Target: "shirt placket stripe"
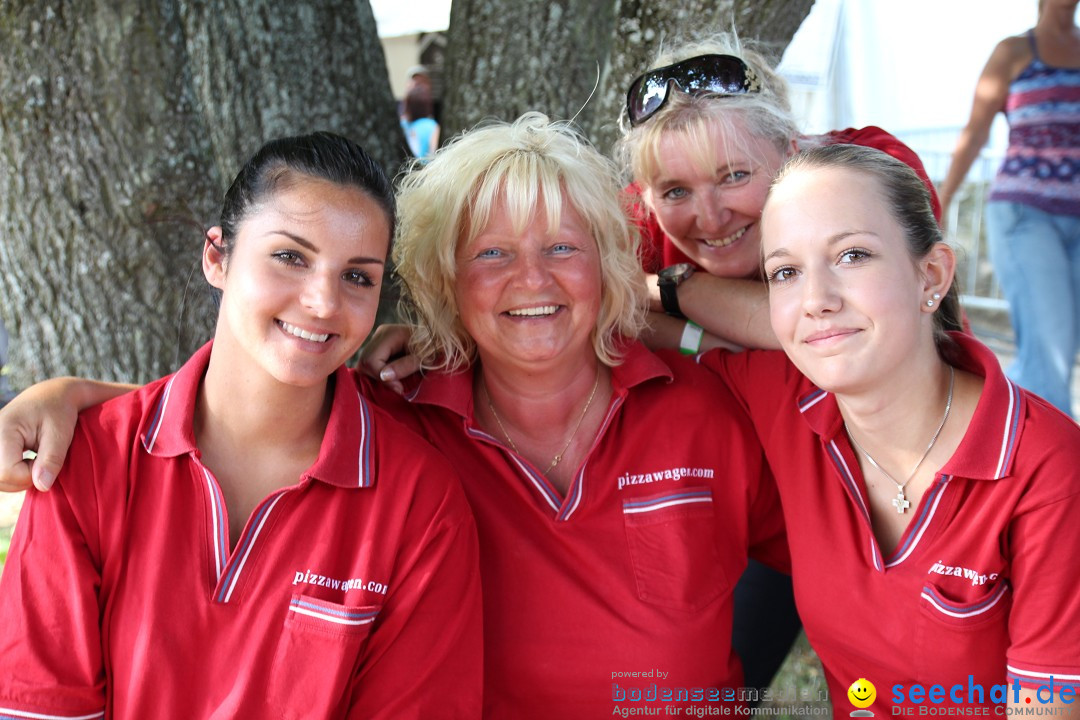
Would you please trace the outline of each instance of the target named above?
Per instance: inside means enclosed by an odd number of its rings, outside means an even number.
[[[867,502],[863,495],[860,491],[851,471],[839,448],[834,440],[830,440],[827,446],[827,452],[838,472],[850,495],[857,501],[858,507],[864,519],[865,527],[869,535],[870,549],[875,569],[880,572],[884,569],[882,557],[874,534]]]
[[[359,486],[366,488],[372,485],[370,456],[371,450],[371,444],[369,440],[369,430],[371,422],[370,410],[366,402],[361,395],[357,393],[360,404],[360,420],[361,424],[358,462],[359,464],[358,470]]]
[[[1019,389],[1010,380],[1006,379],[1009,393],[1009,402],[1006,414],[1000,454],[997,467],[994,474],[995,479],[999,479],[1003,476],[1010,463],[1015,452],[1016,438],[1019,425],[1020,396]]]
[[[606,416],[600,427],[588,452],[586,461],[582,465],[581,469],[571,485],[570,492],[571,501],[565,503],[557,519],[564,521],[568,520],[576,511],[580,505],[583,495],[585,471],[588,464],[588,460],[599,445],[623,401],[623,396],[618,395],[613,398]]]
[[[285,491],[282,491],[262,503],[249,523],[247,528],[229,562],[223,579],[219,586],[217,597],[217,602],[228,603],[231,598],[252,550],[267,520],[276,504],[284,497]]]
[[[206,468],[200,466],[210,492],[213,541],[215,561],[215,572],[214,577],[216,582],[220,582],[225,560],[228,554],[227,545],[227,533],[224,518],[224,503],[218,486]]]
[[[466,433],[473,437],[480,438],[494,445],[504,453],[513,463],[528,482],[537,492],[554,513],[559,514],[563,500],[554,489],[539,473],[531,469],[517,454],[490,435],[478,429],[466,425]]]

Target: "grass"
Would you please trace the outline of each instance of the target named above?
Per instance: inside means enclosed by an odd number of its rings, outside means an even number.
[[[809,717],[832,717],[824,673],[815,652],[810,646],[803,632],[799,637],[770,687],[768,696],[764,696],[759,706],[769,718],[780,718],[790,720],[805,720]]]
[[[13,529],[13,527],[0,527],[0,571],[1,573],[6,560],[9,546]]]

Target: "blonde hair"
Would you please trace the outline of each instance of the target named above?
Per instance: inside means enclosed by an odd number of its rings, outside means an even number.
[[[663,48],[653,63],[654,69],[702,55],[715,54],[738,57],[756,73],[760,81],[760,91],[737,95],[689,94],[675,91],[656,114],[636,127],[631,127],[624,111],[620,120],[623,136],[616,149],[617,156],[636,181],[648,186],[663,171],[663,159],[660,149],[662,139],[670,133],[678,133],[707,171],[715,171],[713,159],[719,155],[711,129],[720,128],[726,155],[733,146],[746,154],[751,150],[747,135],[767,141],[785,155],[799,132],[788,98],[786,81],[776,73],[764,55],[740,40],[735,34],[720,32],[701,39],[678,44],[673,48]]]
[[[567,124],[554,122],[534,111],[510,123],[494,123],[466,132],[438,151],[428,164],[410,172],[401,183],[398,198],[399,221],[393,256],[403,287],[403,310],[417,326],[409,347],[426,369],[457,370],[474,362],[477,347],[461,321],[455,295],[457,246],[481,233],[500,203],[506,203],[514,228],[524,228],[541,204],[549,229],[558,228],[565,198],[570,200],[597,243],[601,268],[601,304],[592,341],[598,358],[607,365],[618,365],[620,337],[636,338],[644,325],[647,303],[644,278],[638,255],[639,236],[629,222],[621,201],[617,168]]]

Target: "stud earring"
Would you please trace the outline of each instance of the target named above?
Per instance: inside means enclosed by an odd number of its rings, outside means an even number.
[[[933,299],[927,300],[926,303],[927,307],[934,307],[935,301],[940,300],[941,296],[940,293],[933,293]]]

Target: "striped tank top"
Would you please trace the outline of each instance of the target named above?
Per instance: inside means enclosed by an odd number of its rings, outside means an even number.
[[[1004,160],[995,179],[990,199],[1023,203],[1053,214],[1080,216],[1080,68],[1057,68],[1046,65],[1039,59],[1033,31],[1029,31],[1028,36],[1034,58],[1011,84],[1005,110],[1010,127],[1009,142]]]

